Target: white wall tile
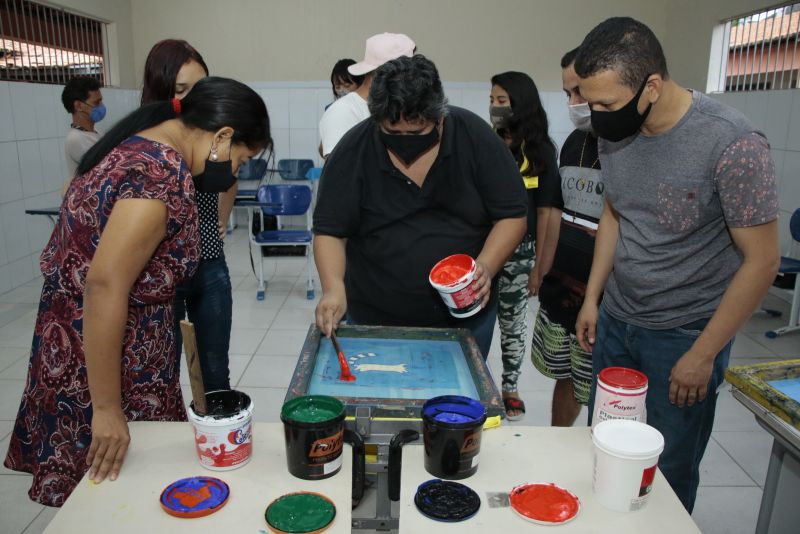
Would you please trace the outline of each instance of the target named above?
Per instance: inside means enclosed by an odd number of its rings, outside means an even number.
[[[44,192],[44,186],[42,174],[42,165],[40,149],[38,140],[30,140],[28,141],[21,141],[17,143],[18,152],[23,191],[25,197],[35,196]]]
[[[786,154],[786,150],[780,150],[772,149],[771,154],[775,167],[776,182],[777,182],[779,192],[780,190],[781,183],[784,178],[784,159]]]
[[[770,99],[769,95],[762,91],[746,92],[746,100],[744,114],[755,126],[758,130],[765,131],[767,127],[768,104]]]
[[[31,254],[30,258],[31,260],[31,268],[33,276],[33,279],[43,280],[43,274],[42,276],[39,260],[41,252]]]
[[[319,123],[318,118],[317,94],[315,89],[298,89],[289,90],[289,120],[291,129],[310,129],[317,128]]]
[[[448,99],[448,104],[459,107],[463,107],[463,94],[462,89],[458,88],[449,88],[445,87],[444,89],[446,98]]]
[[[769,141],[772,148],[782,149],[787,147],[790,114],[793,98],[793,91],[764,91],[759,93],[767,100],[767,112],[766,123],[763,130]]]
[[[11,101],[10,97],[9,82],[0,82],[0,142],[14,141],[16,139],[14,129],[13,114]]]
[[[800,152],[786,152],[784,157],[783,168],[783,175],[779,181],[779,198],[780,208],[789,212],[793,211],[800,206]]]
[[[462,94],[461,107],[469,110],[481,117],[488,123],[489,121],[489,99],[491,87],[487,82],[485,90],[481,89],[463,89]]]
[[[4,231],[0,231],[0,267],[8,263],[9,259],[6,251]],[[2,222],[0,219],[0,223]]]
[[[789,113],[790,119],[788,137],[786,144],[786,149],[791,150],[800,151],[800,98],[793,98],[790,112]]]
[[[317,120],[316,118],[317,126],[325,111],[326,107],[331,104],[334,100],[334,98],[330,88],[318,88],[315,92],[317,100],[316,108],[317,110]]]
[[[290,128],[289,113],[289,89],[269,89],[259,89],[258,92],[262,97],[266,104],[270,119],[270,125],[272,129]]]
[[[49,217],[41,215],[30,215],[26,214],[25,225],[28,234],[29,246],[29,252],[39,255],[52,234],[53,228],[53,224]],[[52,200],[52,194],[45,194],[25,199],[25,209],[33,209],[51,207],[58,204]]]
[[[55,101],[51,86],[42,84],[34,84],[32,87],[34,97],[37,128],[37,134],[39,138],[53,138],[58,136],[58,128],[56,124],[56,104],[61,108],[60,98]]]
[[[25,226],[27,223],[25,211],[25,203],[23,199],[18,201],[0,204],[0,227],[2,227],[5,238],[5,247],[8,261],[15,261],[25,257],[31,253],[27,232]]]
[[[71,121],[71,114],[68,113],[61,102],[61,95],[65,86],[59,85],[50,86],[53,93],[53,98],[56,103],[55,116],[55,121],[57,132],[57,137],[61,138],[65,137],[69,130]]]
[[[32,90],[33,84],[18,82],[9,83],[9,85],[14,123],[15,135],[17,140],[29,140],[38,138],[36,111],[35,110],[35,98]]]
[[[62,172],[62,167],[61,163],[64,159],[63,152],[61,152],[61,141],[57,138],[39,140],[39,144],[42,166],[42,175],[44,192],[60,191],[66,177]]]
[[[33,272],[30,258],[29,255],[8,264],[8,266],[10,273],[11,283],[12,289],[23,285],[33,279]]]
[[[737,92],[735,93],[729,93],[728,100],[727,104],[734,108],[747,115],[746,105],[747,97],[746,93]]]
[[[0,294],[4,293],[10,290],[14,287],[11,283],[11,270],[9,266],[0,264]]]
[[[549,128],[551,136],[555,133],[570,133],[574,130],[574,126],[569,117],[568,105],[568,101],[563,93],[555,92],[548,92],[542,94],[546,112],[548,116]]]
[[[0,145],[0,177],[0,202],[6,202],[18,200],[23,197],[23,191],[20,174],[19,160],[17,146],[17,142],[2,142]]]
[[[315,161],[315,164],[319,164],[320,157],[318,151],[319,140],[318,131],[312,128],[310,129],[294,129],[290,130],[290,158],[296,158],[311,159]]]
[[[779,226],[779,241],[781,254],[783,255],[791,251],[791,237],[789,225],[791,214],[791,212],[781,210],[779,213],[778,228]],[[795,250],[797,250],[798,246],[795,246]]]

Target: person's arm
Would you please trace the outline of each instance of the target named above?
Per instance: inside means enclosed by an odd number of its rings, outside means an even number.
[[[554,207],[537,208],[537,222],[535,248],[535,264],[529,276],[528,287],[531,295],[537,296],[543,279],[551,269],[554,261],[555,253],[560,233],[561,209]]]
[[[719,306],[701,334],[690,349],[676,364],[671,371],[669,397],[671,402],[681,406],[685,404],[690,406],[705,399],[708,393],[707,388],[713,369],[715,357],[748,319],[764,297],[775,278],[780,264],[777,220],[766,224],[745,228],[730,228],[731,237],[743,256],[742,263],[724,294]]]
[[[490,297],[491,283],[492,278],[496,275],[521,241],[527,229],[527,217],[522,217],[502,219],[494,222],[493,227],[489,234],[479,255],[476,259],[477,263],[475,281],[473,286],[484,307],[488,302]]]
[[[347,304],[344,281],[346,262],[346,239],[327,235],[315,235],[313,243],[315,263],[319,274],[323,295],[315,311],[316,322],[321,331],[327,336],[338,327],[339,322],[346,312]]]
[[[576,322],[576,336],[581,347],[587,352],[591,352],[595,339],[599,302],[613,267],[614,256],[619,234],[619,217],[608,198],[606,197],[595,240],[595,245],[592,265],[583,303]]]
[[[92,420],[92,441],[88,452],[89,478],[99,484],[108,476],[112,481],[117,478],[130,440],[125,416],[121,404],[121,362],[123,341],[128,315],[128,302],[130,290],[166,233],[166,205],[161,200],[145,199],[123,199],[116,202],[104,229],[87,274],[84,296],[84,311],[83,326],[84,350],[93,415]]]
[[[220,239],[224,239],[226,235],[228,222],[235,202],[238,191],[238,180],[236,180],[232,186],[225,192],[219,194],[219,222],[218,227]]]

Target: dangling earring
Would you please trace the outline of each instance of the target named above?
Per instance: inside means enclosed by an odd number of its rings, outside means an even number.
[[[218,159],[218,155],[216,146],[212,146],[209,159],[212,161],[216,162]]]

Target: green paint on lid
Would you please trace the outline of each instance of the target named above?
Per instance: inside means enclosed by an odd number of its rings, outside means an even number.
[[[337,398],[320,395],[310,395],[295,398],[284,404],[281,414],[282,419],[304,423],[320,423],[332,420],[343,414],[345,407]]]
[[[270,526],[287,533],[308,533],[324,528],[332,522],[336,513],[335,507],[332,502],[318,494],[301,492],[285,495],[272,502],[268,507],[265,513],[265,519]]]

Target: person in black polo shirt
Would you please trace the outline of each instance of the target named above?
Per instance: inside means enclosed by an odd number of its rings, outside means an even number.
[[[484,121],[469,111],[447,105],[436,66],[421,54],[389,61],[378,69],[369,94],[370,118],[352,128],[337,145],[324,167],[314,219],[314,255],[324,293],[316,309],[316,323],[327,336],[344,316],[358,324],[470,328],[484,357],[488,355],[496,313],[496,291],[492,291],[492,280],[521,241],[526,229],[527,199],[516,164],[506,146]],[[428,281],[428,273],[438,260],[455,253],[469,254],[478,262],[476,288],[483,303],[483,311],[467,319],[454,319]]]

